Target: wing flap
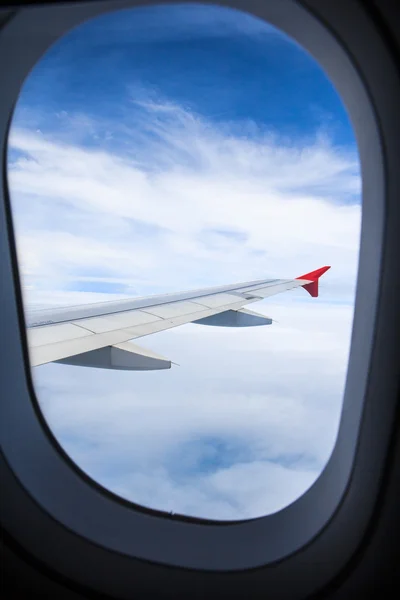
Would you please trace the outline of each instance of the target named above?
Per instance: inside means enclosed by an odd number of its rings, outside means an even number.
[[[254,287],[254,286],[247,289],[242,292],[243,294],[247,294],[248,297],[254,295],[260,299],[264,299],[273,295],[294,289],[301,286],[305,283],[298,280],[280,280],[280,282],[276,284],[271,284],[263,286]]]
[[[49,327],[41,327],[28,329],[28,334],[29,346],[33,348],[41,345],[54,343],[60,341],[65,341],[83,338],[92,335],[92,332],[71,323],[65,323],[60,325],[56,325]]]
[[[58,360],[104,347],[128,341],[133,337],[132,333],[126,330],[119,330],[100,334],[91,334],[85,337],[69,340],[64,340],[29,348],[30,360],[32,366],[37,366]]]
[[[239,291],[235,294],[222,293],[214,295],[204,296],[196,299],[196,303],[203,307],[212,308],[210,309],[226,306],[233,304],[237,304],[238,299],[245,299]]]
[[[169,304],[165,304],[144,309],[148,314],[164,319],[168,319],[172,318],[196,313],[197,312],[201,312],[205,308],[194,302],[190,301],[185,301],[181,302],[173,302]]]
[[[73,321],[73,324],[83,327],[92,332],[98,334],[136,326],[139,325],[144,325],[155,322],[160,321],[160,317],[141,310],[131,310],[124,312],[118,313],[107,316],[94,317],[77,321]]]

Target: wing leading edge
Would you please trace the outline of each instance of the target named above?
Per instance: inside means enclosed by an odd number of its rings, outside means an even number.
[[[318,297],[318,279],[331,267],[327,266],[293,279],[277,279],[261,280],[171,294],[124,300],[32,311],[28,319],[28,341],[31,366],[37,366],[51,362],[101,368],[133,370],[157,370],[171,367],[171,361],[152,352],[128,342],[161,331],[189,323],[194,323],[213,326],[235,327],[267,325],[273,320],[243,307],[279,293],[302,287],[313,297]]]

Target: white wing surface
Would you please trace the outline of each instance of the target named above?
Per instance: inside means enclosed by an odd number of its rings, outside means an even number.
[[[31,365],[36,366],[51,362],[103,368],[131,370],[154,370],[171,368],[171,361],[130,342],[144,336],[192,322],[204,325],[238,327],[271,324],[273,320],[243,307],[247,305],[276,294],[302,286],[314,297],[318,296],[318,278],[331,267],[322,268],[295,279],[268,279],[164,295],[32,311],[28,317],[28,340]]]

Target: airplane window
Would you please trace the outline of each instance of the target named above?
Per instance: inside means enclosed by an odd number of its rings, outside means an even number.
[[[117,11],[91,20],[70,31],[43,56],[24,83],[15,111],[9,136],[8,175],[35,390],[41,410],[56,439],[79,468],[109,491],[144,507],[187,516],[226,521],[258,517],[278,511],[300,497],[320,475],[334,447],[339,422],[350,345],[361,222],[361,182],[357,147],[348,115],[335,89],[316,61],[292,39],[266,23],[240,11],[198,4],[181,4]],[[332,267],[317,282],[309,275],[325,265]],[[292,282],[304,274],[306,289]],[[127,304],[94,304],[122,300]]]

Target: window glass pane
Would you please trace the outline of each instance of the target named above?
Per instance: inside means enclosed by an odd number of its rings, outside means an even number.
[[[351,125],[338,93],[314,59],[288,36],[248,14],[220,7],[187,4],[158,6],[109,13],[80,25],[53,45],[27,78],[17,103],[9,138],[8,175],[27,321],[32,324],[32,309],[86,304],[108,300],[150,296],[259,280],[292,279],[328,264],[331,268],[319,281],[319,297],[312,297],[300,287],[245,306],[274,320],[270,324],[256,327],[223,327],[188,323],[133,340],[135,344],[173,361],[172,368],[140,371],[114,370],[50,363],[31,368],[40,407],[56,438],[78,466],[101,485],[134,502],[153,509],[218,520],[243,519],[270,514],[297,500],[319,476],[333,449],[339,423],[350,343],[358,258],[361,211],[361,186],[358,153]],[[188,313],[188,304],[174,304],[155,317],[158,323]],[[142,327],[158,312],[154,305],[133,318]],[[104,320],[93,329],[80,322],[80,336],[110,329]],[[125,328],[124,314],[114,315],[113,329]],[[158,359],[139,358],[154,367]]]

